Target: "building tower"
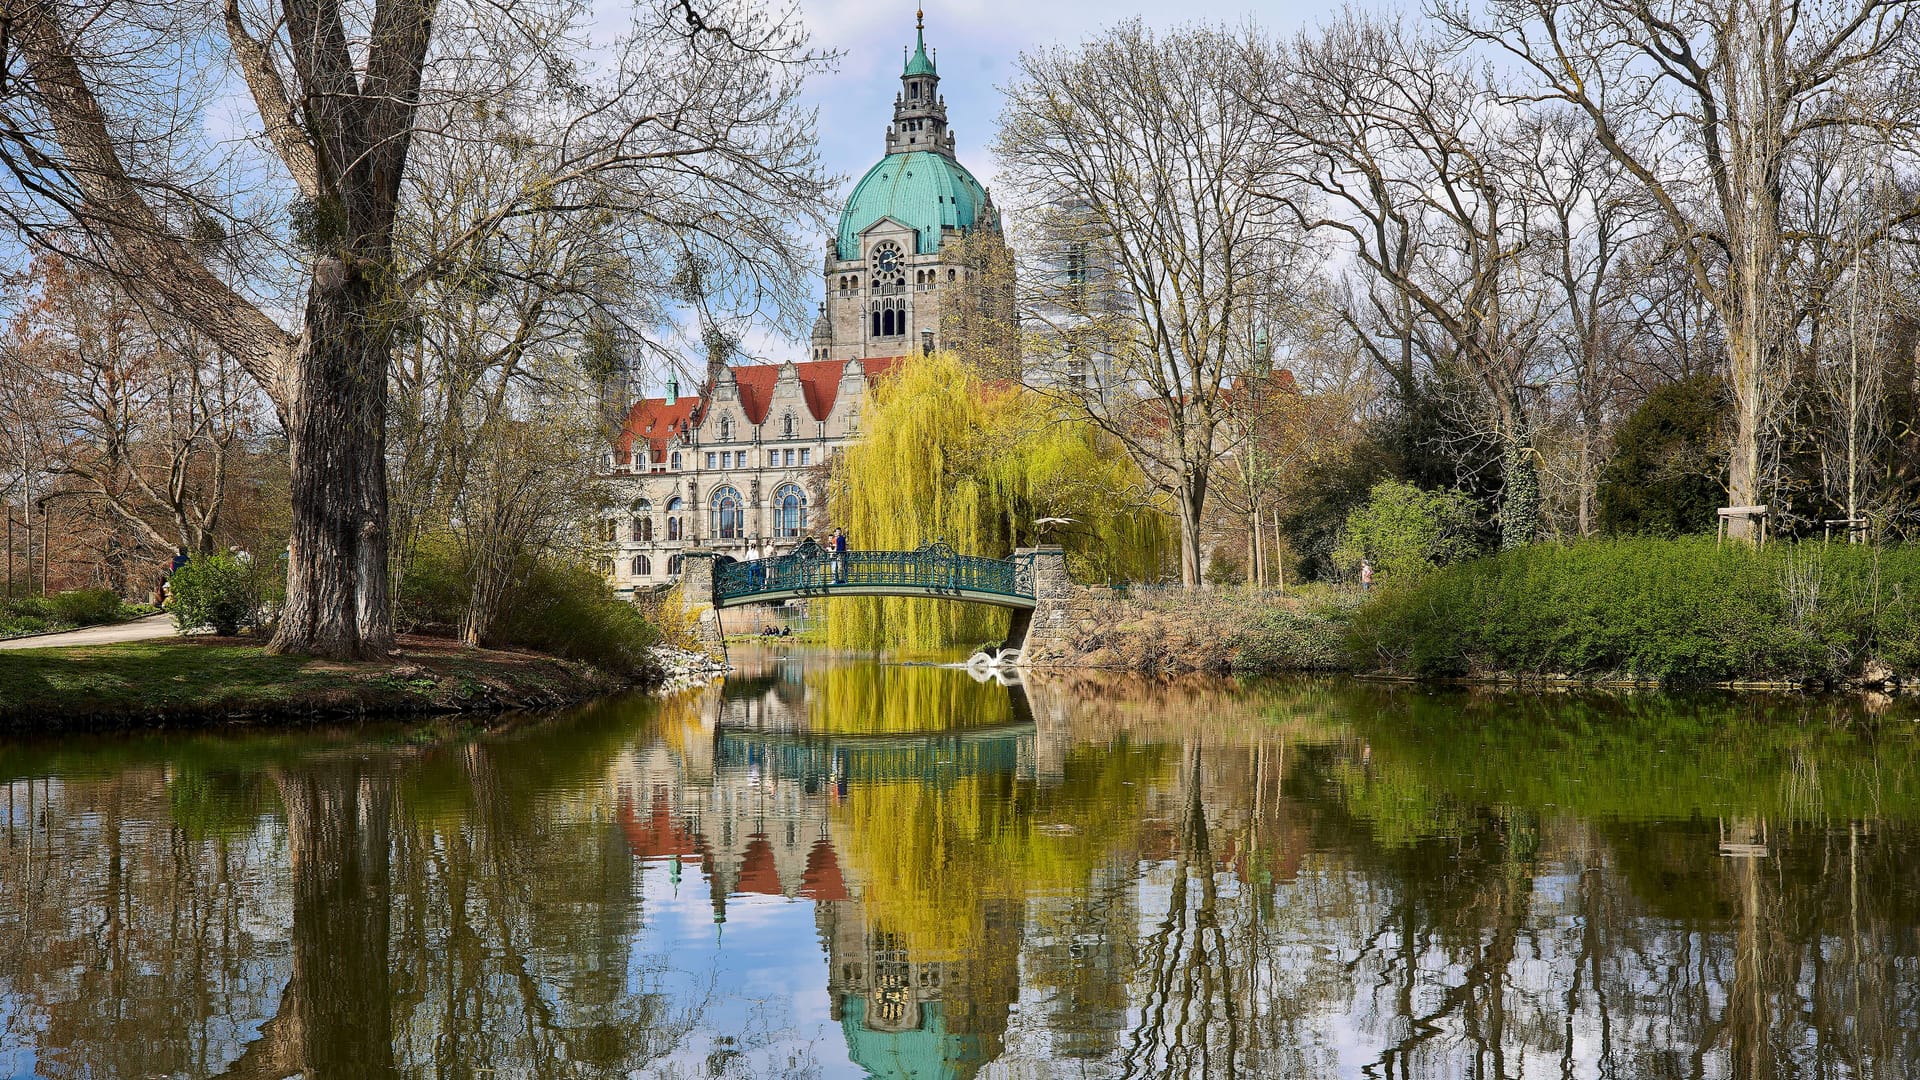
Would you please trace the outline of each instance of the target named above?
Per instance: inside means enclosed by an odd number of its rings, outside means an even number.
[[[957,159],[934,56],[925,46],[923,13],[918,13],[915,46],[905,62],[891,122],[885,132],[885,155],[855,186],[841,214],[837,234],[828,241],[825,263],[826,305],[812,335],[811,355],[814,360],[850,360],[900,356],[941,346],[943,303],[951,303],[969,279],[969,267],[959,250],[965,237],[982,229],[998,239],[1001,225],[989,194]]]

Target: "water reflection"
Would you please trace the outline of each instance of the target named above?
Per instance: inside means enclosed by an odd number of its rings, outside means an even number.
[[[0,750],[0,1076],[1371,1076],[1896,1077],[1920,1070],[1920,757],[1910,717],[1833,702],[1439,695],[1337,682],[1157,684],[1107,676],[1002,685],[946,669],[760,656],[728,683],[662,703],[621,700],[475,738],[403,730],[271,737],[72,741]]]

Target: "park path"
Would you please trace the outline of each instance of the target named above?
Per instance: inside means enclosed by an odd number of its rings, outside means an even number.
[[[127,622],[100,626],[87,627],[71,631],[0,641],[0,650],[34,649],[119,643],[170,637],[177,633],[170,614],[160,613]]]

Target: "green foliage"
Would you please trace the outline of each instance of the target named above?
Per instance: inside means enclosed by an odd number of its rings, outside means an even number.
[[[82,589],[46,596],[35,595],[0,599],[0,638],[16,637],[113,622],[134,617],[148,610],[124,604],[116,594],[107,589]]]
[[[1404,482],[1389,480],[1374,484],[1366,503],[1350,513],[1332,558],[1343,573],[1355,573],[1363,557],[1371,561],[1376,572],[1385,579],[1418,577],[1431,569],[1473,556],[1478,546],[1475,504],[1466,494],[1453,490],[1424,490]]]
[[[1357,613],[1352,641],[1365,663],[1432,677],[1503,672],[1653,678],[1670,681],[1758,679],[1817,681],[1842,679],[1859,674],[1874,659],[1907,677],[1920,674],[1920,549],[1777,543],[1758,549],[1701,538],[1639,538],[1529,547],[1442,569],[1383,593]]]
[[[211,627],[216,633],[229,636],[258,623],[260,612],[259,591],[252,566],[228,554],[196,555],[169,578],[169,608],[183,633]]]
[[[634,605],[615,597],[603,576],[585,567],[542,562],[512,591],[492,632],[496,640],[622,672],[639,671],[650,664],[648,650],[661,643],[661,632]]]
[[[1710,531],[1725,493],[1727,446],[1722,426],[1732,407],[1725,382],[1717,377],[1704,375],[1659,387],[1624,421],[1614,435],[1614,453],[1597,481],[1598,528],[1605,534],[1680,535]]]
[[[397,632],[451,635],[462,622],[469,591],[467,572],[459,547],[449,535],[437,534],[420,539],[407,559],[404,571],[394,591],[394,620]]]
[[[1002,557],[1041,538],[1034,523],[1041,518],[1071,518],[1072,522],[1044,535],[1065,547],[1071,572],[1081,581],[1129,581],[1158,577],[1169,544],[1166,516],[1136,501],[1145,486],[1127,454],[1091,425],[1069,418],[1036,393],[984,381],[968,364],[949,354],[913,357],[880,383],[863,414],[864,437],[840,459],[831,491],[831,519],[844,528],[854,549],[910,549],[941,539],[963,554]],[[865,649],[930,648],[1003,639],[1007,615],[996,609],[945,601],[849,598],[828,606],[828,638],[835,646]]]
[[[1236,673],[1264,673],[1347,670],[1352,662],[1345,644],[1348,611],[1335,607],[1292,610],[1275,606],[1262,609],[1231,636],[1232,668]]]
[[[60,622],[76,626],[86,626],[110,622],[122,617],[123,605],[119,596],[111,590],[102,588],[74,590],[57,594],[48,599],[54,617]]]
[[[508,592],[487,644],[519,646],[621,672],[642,671],[650,662],[648,650],[662,641],[662,632],[640,609],[614,595],[603,576],[585,567],[544,559],[525,568]],[[428,537],[415,549],[395,595],[396,627],[403,632],[452,634],[463,620],[471,583],[459,547],[447,537]]]

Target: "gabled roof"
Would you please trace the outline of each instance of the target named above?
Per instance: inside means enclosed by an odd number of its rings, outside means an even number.
[[[665,398],[646,398],[635,402],[613,446],[619,456],[630,461],[638,443],[645,442],[650,462],[664,461],[670,439],[699,427],[705,416],[713,388],[706,386],[698,395],[682,396],[670,405]],[[832,413],[847,366],[845,360],[805,361],[794,365],[806,409],[815,421],[825,420]],[[748,423],[758,425],[767,422],[783,365],[763,364],[737,366],[730,369]],[[856,361],[870,382],[893,368],[903,357],[883,357]]]

